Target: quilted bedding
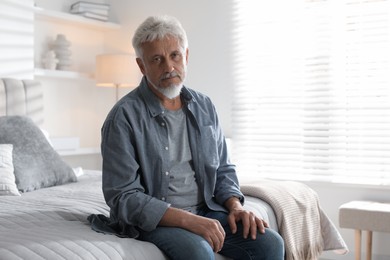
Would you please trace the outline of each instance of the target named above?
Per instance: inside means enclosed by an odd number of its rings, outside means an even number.
[[[120,238],[113,235],[106,235],[92,231],[86,217],[92,213],[108,215],[109,210],[104,201],[101,189],[101,173],[97,171],[85,171],[84,175],[80,176],[77,182],[46,188],[24,193],[20,196],[0,196],[0,260],[22,260],[64,259],[68,260],[87,259],[111,260],[134,259],[157,260],[166,258],[157,247],[150,243],[128,238]],[[248,197],[246,207],[256,212],[269,221],[272,227],[276,227],[275,217],[270,207],[258,199]],[[226,259],[219,255],[215,259]]]

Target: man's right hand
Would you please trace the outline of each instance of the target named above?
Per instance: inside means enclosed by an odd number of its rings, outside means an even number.
[[[174,208],[168,208],[168,209],[161,220],[159,224],[162,226],[166,226],[177,227],[185,229],[191,232],[199,235],[203,237],[209,243],[212,248],[214,252],[218,252],[222,249],[224,242],[225,236],[225,232],[222,226],[218,220],[206,218],[201,216],[196,215],[186,211]]]

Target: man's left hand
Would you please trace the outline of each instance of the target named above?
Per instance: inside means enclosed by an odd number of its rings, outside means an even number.
[[[230,211],[228,218],[228,222],[232,232],[234,235],[237,231],[237,222],[241,221],[243,226],[243,236],[246,240],[249,234],[253,240],[255,240],[257,235],[258,230],[261,233],[265,233],[265,227],[269,227],[267,222],[257,217],[253,212],[243,209],[234,209]]]

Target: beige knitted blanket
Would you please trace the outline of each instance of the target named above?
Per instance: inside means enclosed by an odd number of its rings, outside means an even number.
[[[323,212],[319,205],[319,199],[317,193],[306,185],[298,182],[288,181],[280,181],[262,180],[264,181],[241,185],[241,191],[246,195],[259,198],[270,204],[275,213],[280,235],[284,238],[286,254],[285,260],[317,260],[323,250],[340,250],[335,253],[345,254],[348,250],[346,244],[333,224]]]

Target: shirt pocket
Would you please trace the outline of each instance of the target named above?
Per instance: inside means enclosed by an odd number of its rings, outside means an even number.
[[[214,171],[218,168],[219,164],[219,158],[217,140],[217,135],[215,129],[211,126],[203,126],[200,128],[201,132],[201,145],[204,157],[206,169],[207,168],[211,167]]]

